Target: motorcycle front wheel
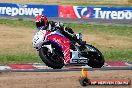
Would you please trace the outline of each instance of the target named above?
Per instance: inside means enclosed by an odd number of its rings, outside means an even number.
[[[56,45],[52,45],[53,52],[51,52],[53,53],[49,52],[48,48],[44,47],[42,47],[39,51],[39,55],[42,60],[47,66],[52,68],[55,69],[61,69],[64,65],[64,60],[62,52],[61,54],[61,49],[57,46]]]
[[[81,50],[83,56],[89,59],[88,63],[88,67],[89,66],[93,68],[101,68],[104,64],[105,62],[104,57],[100,51],[98,49],[91,45],[87,44],[83,46],[80,46],[80,50]]]

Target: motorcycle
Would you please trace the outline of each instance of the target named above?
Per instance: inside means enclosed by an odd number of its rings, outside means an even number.
[[[33,38],[33,47],[37,49],[38,52],[40,57],[45,64],[49,67],[50,67],[54,69],[61,69],[64,65],[68,65],[72,64],[73,65],[82,64],[86,64],[91,67],[94,68],[101,68],[104,64],[105,61],[103,56],[101,52],[96,48],[93,46],[89,44],[81,45],[76,44],[74,41],[75,40],[71,41],[70,40],[60,33],[60,31],[56,29],[57,30],[53,31],[40,30],[37,32],[36,33]],[[82,34],[80,33],[76,34],[76,35],[78,39],[82,39]]]

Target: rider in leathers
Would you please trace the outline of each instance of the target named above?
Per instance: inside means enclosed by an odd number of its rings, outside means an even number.
[[[58,28],[63,35],[67,38],[72,41],[74,40],[76,42],[80,45],[85,45],[86,42],[84,41],[81,40],[83,39],[77,39],[76,35],[75,34],[71,28],[67,27],[64,26],[63,23],[51,21],[48,21],[46,16],[42,15],[38,15],[37,17],[36,15],[35,21],[37,29],[40,30],[54,31],[56,27],[57,28]]]

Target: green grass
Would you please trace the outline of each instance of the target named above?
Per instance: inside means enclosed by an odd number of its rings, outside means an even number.
[[[78,32],[83,32],[88,31],[88,33],[96,33],[94,32],[99,33],[103,33],[101,32],[106,33],[108,33],[114,35],[114,34],[117,35],[126,36],[130,36],[131,38],[132,34],[132,30],[131,32],[132,27],[124,26],[111,26],[113,25],[109,26],[100,25],[86,24],[72,23],[64,23],[64,25],[68,26],[72,28],[74,28],[72,29]],[[9,25],[9,26],[18,27],[24,27],[33,28],[34,30],[35,26],[35,23],[32,21],[19,20],[18,18],[18,20],[0,19],[0,24]]]
[[[2,64],[15,63],[38,63],[42,62],[38,55],[37,54],[33,54],[25,53],[26,54],[22,53],[20,54],[10,54],[4,55],[0,55],[0,63]]]
[[[106,34],[115,36],[115,35],[120,37],[124,36],[122,37],[132,38],[132,27],[122,26],[105,26],[101,25],[87,24],[71,23],[65,23],[66,26],[70,26],[72,28],[77,32],[81,32],[87,34],[95,35]],[[117,47],[112,48],[106,45],[104,46],[105,45],[100,45],[96,43],[96,41],[95,40],[93,44],[96,44],[97,48],[99,48],[103,54],[106,60],[123,60],[132,61],[132,47],[125,48],[119,47],[121,48],[115,48]],[[16,54],[0,54],[0,63],[30,63],[41,62],[40,58],[39,58],[38,54],[30,53],[33,51],[25,53],[24,52]],[[0,24],[6,25],[14,27],[24,27],[32,29],[35,29],[35,26],[33,21],[16,20],[4,19],[0,19]]]
[[[131,31],[132,27],[124,26],[111,26],[113,25],[110,26],[106,25],[108,26],[100,25],[87,24],[83,24],[69,23],[64,24],[74,29],[75,31],[80,32],[84,32],[84,34],[87,30],[88,33],[99,33],[97,34],[101,33],[105,33],[113,35],[126,36],[132,37],[132,29]]]
[[[14,27],[20,27],[18,26],[22,27],[35,28],[34,22],[32,21],[28,21],[21,19],[17,19],[11,20],[13,19],[0,19],[0,24],[2,24]]]
[[[128,61],[132,61],[132,49],[111,49],[113,50],[109,50],[109,52],[107,51],[105,52],[103,51],[105,57],[107,57],[107,60],[111,60],[112,57],[112,60],[119,60]]]

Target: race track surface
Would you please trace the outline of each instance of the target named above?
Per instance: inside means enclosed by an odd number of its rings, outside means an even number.
[[[47,66],[43,63],[26,64],[14,64],[0,65],[0,72],[60,72],[75,71],[79,71],[83,68],[88,71],[100,70],[104,71],[102,70],[132,70],[132,64],[127,62],[117,61],[108,61],[110,62],[106,62],[102,68],[92,68],[87,65],[71,65],[65,66],[61,69],[53,69]]]
[[[8,72],[4,72],[0,73],[0,88],[132,88],[132,85],[102,85],[102,86],[96,85],[92,86],[82,87],[79,82],[79,79],[81,75],[81,71],[74,71],[72,72],[40,72]],[[103,80],[103,79],[107,80],[111,80],[111,79],[115,80],[120,79],[124,80],[128,79],[132,80],[132,71],[130,70],[121,70],[115,71],[117,70],[106,71],[102,71],[97,70],[93,71],[88,71],[89,77],[89,79],[94,80],[99,80],[97,79]]]
[[[66,66],[61,69],[52,69],[48,67],[41,63],[27,64],[15,64],[1,65],[0,68],[0,88],[83,88],[79,82],[79,79],[82,74],[81,73],[81,69],[84,68],[84,70],[88,72],[88,76],[90,80],[118,80],[116,79],[123,80],[128,80],[128,79],[132,81],[132,63],[122,62],[116,61],[118,62],[108,62],[101,68],[94,68],[94,69],[87,66]],[[132,88],[132,87],[131,83],[130,85],[88,85],[87,88]]]

